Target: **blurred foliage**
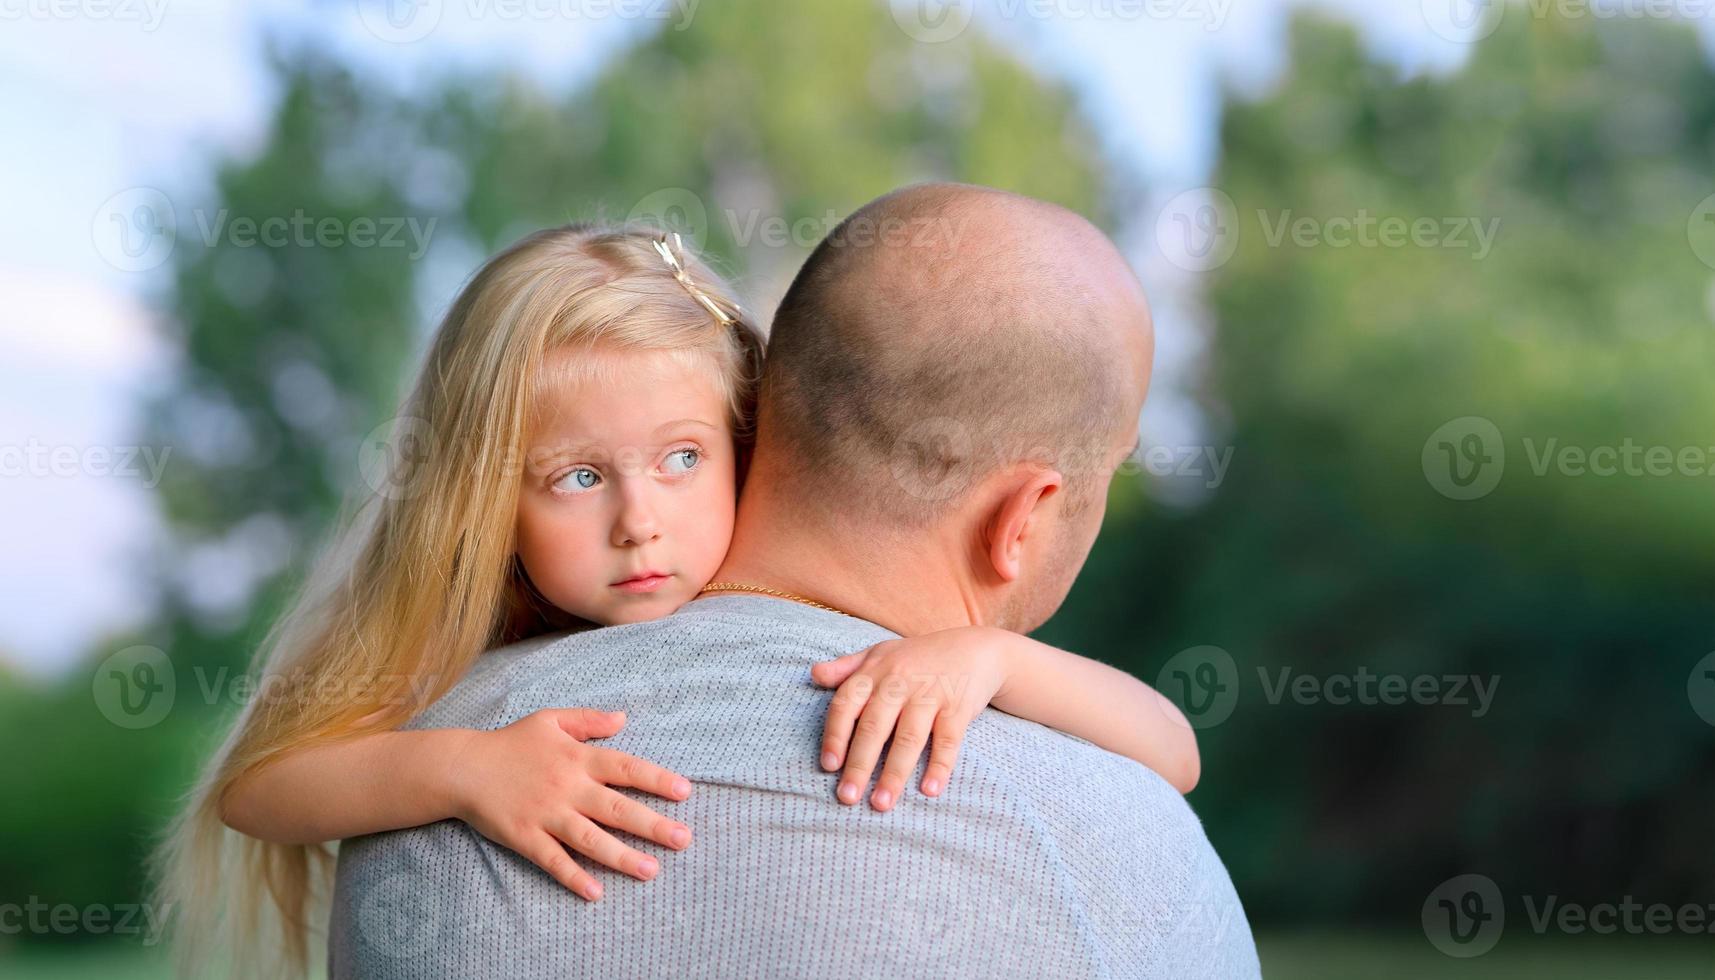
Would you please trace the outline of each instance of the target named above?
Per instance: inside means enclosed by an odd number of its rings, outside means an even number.
[[[1133,508],[1108,524],[1078,589],[1044,637],[1100,651],[1151,681],[1174,650],[1212,643],[1239,664],[1239,700],[1229,720],[1201,732],[1205,783],[1192,797],[1257,921],[1415,921],[1426,894],[1456,873],[1486,873],[1509,895],[1557,893],[1570,902],[1715,900],[1715,738],[1687,701],[1691,666],[1715,647],[1715,480],[1708,475],[1537,475],[1532,457],[1547,445],[1700,447],[1713,465],[1715,277],[1688,244],[1688,219],[1714,187],[1715,79],[1690,30],[1677,24],[1507,19],[1462,71],[1445,78],[1404,77],[1365,56],[1352,29],[1311,16],[1293,22],[1286,78],[1261,99],[1227,98],[1215,185],[1234,200],[1239,247],[1205,282],[1214,324],[1205,407],[1228,426],[1233,464],[1215,496],[1199,509]],[[1361,667],[1373,674],[1496,677],[1494,705],[1484,718],[1459,705],[1273,704],[1259,674],[1354,675]],[[1479,259],[1475,249],[1270,244],[1282,217],[1350,217],[1369,215],[1499,220],[1493,252]],[[1493,420],[1505,440],[1505,472],[1492,494],[1464,502],[1441,497],[1426,479],[1420,452],[1439,425],[1467,415]]]
[[[1715,645],[1715,480],[1534,476],[1521,441],[1696,446],[1711,441],[1711,273],[1687,247],[1687,218],[1713,186],[1715,80],[1690,31],[1662,24],[1511,18],[1453,75],[1406,78],[1365,54],[1349,28],[1304,16],[1294,21],[1285,79],[1262,97],[1227,96],[1216,184],[1234,199],[1243,230],[1236,255],[1202,283],[1214,330],[1202,403],[1235,451],[1224,483],[1200,506],[1165,505],[1123,481],[1084,576],[1042,637],[1127,667],[1150,681],[1174,650],[1215,643],[1238,661],[1243,694],[1230,720],[1203,731],[1205,782],[1192,797],[1258,925],[1365,920],[1412,929],[1427,891],[1457,872],[1488,873],[1508,894],[1552,892],[1573,900],[1709,901],[1715,741],[1686,704],[1686,671]],[[172,543],[159,622],[92,655],[140,642],[169,651],[178,674],[178,704],[164,724],[137,732],[106,724],[91,703],[88,673],[45,691],[0,676],[0,740],[38,748],[0,758],[0,781],[31,805],[0,808],[0,894],[82,903],[135,900],[146,845],[234,704],[228,692],[352,487],[363,435],[387,420],[437,315],[484,256],[535,227],[665,205],[691,218],[702,247],[766,311],[827,220],[898,184],[934,177],[990,183],[1063,203],[1115,228],[1112,202],[1127,197],[1072,98],[971,33],[953,44],[913,45],[870,3],[784,5],[735,0],[704,8],[689,28],[640,39],[579,90],[560,94],[510,76],[447,75],[408,97],[306,47],[276,47],[279,107],[255,155],[223,163],[208,215],[414,219],[429,247],[239,246],[179,241],[165,313],[182,361],[175,385],[150,406],[146,442],[176,447],[160,496]],[[1267,704],[1256,670],[1486,675],[1501,678],[1493,711],[1478,720],[1459,707]],[[1479,261],[1460,249],[1270,247],[1254,214],[1356,215],[1499,218],[1495,250]],[[1507,437],[1507,474],[1492,495],[1461,503],[1436,494],[1419,467],[1424,440],[1445,421],[1470,414],[1491,418]],[[810,237],[771,244],[758,220],[810,221]]]
[[[685,31],[668,30],[615,52],[609,67],[575,92],[551,92],[519,77],[448,74],[406,95],[308,47],[277,43],[270,53],[281,95],[255,155],[221,162],[213,200],[183,206],[163,319],[182,360],[173,385],[148,406],[147,444],[175,447],[158,495],[173,547],[160,561],[165,597],[158,622],[138,635],[117,638],[92,659],[137,642],[169,652],[179,688],[167,722],[137,732],[109,725],[92,705],[89,673],[49,691],[0,689],[0,741],[45,747],[0,760],[0,783],[56,802],[0,811],[0,897],[38,895],[51,902],[135,901],[148,845],[244,694],[235,684],[346,500],[364,489],[358,469],[363,437],[391,417],[439,315],[484,258],[529,231],[571,220],[655,216],[681,225],[759,309],[770,309],[806,253],[840,216],[900,183],[947,177],[1004,185],[1098,215],[1111,182],[1090,131],[1063,88],[1046,83],[974,33],[955,44],[915,45],[875,3],[792,4],[737,0],[703,10]],[[302,215],[309,229],[273,247],[236,229],[202,241],[204,227]],[[318,221],[329,218],[353,240],[331,248],[314,242]],[[367,219],[379,241],[402,218],[394,245],[358,246],[356,228]]]

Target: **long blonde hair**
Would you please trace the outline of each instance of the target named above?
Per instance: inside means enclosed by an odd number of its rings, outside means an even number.
[[[537,232],[490,259],[460,292],[432,340],[424,365],[394,425],[386,470],[346,519],[258,653],[260,695],[247,703],[190,794],[156,858],[160,902],[178,912],[177,940],[186,973],[197,973],[225,957],[235,975],[304,975],[320,941],[335,852],[330,846],[264,843],[232,832],[221,821],[222,796],[239,777],[291,750],[396,728],[450,689],[484,649],[582,624],[540,598],[514,556],[515,507],[544,358],[552,350],[595,346],[668,351],[712,365],[726,395],[741,455],[750,438],[764,337],[706,265],[680,250],[684,274],[711,303],[699,301],[657,250],[664,236],[650,228],[573,225]]]

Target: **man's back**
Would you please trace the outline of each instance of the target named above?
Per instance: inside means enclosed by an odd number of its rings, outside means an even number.
[[[911,790],[890,814],[835,801],[835,777],[815,765],[830,692],[810,683],[809,666],[896,635],[874,624],[784,600],[738,594],[701,599],[660,620],[524,644],[485,656],[469,676],[411,726],[498,728],[542,708],[584,706],[627,711],[627,728],[600,744],[650,760],[693,780],[692,797],[678,803],[623,790],[693,828],[694,843],[683,853],[629,840],[662,862],[657,879],[643,883],[579,858],[605,885],[601,901],[586,903],[521,858],[457,821],[347,841],[342,847],[331,933],[331,974],[336,977],[797,976],[1256,976],[1258,969],[1250,930],[1230,880],[1187,805],[1164,781],[1136,763],[1030,722],[987,709],[971,725],[949,787],[935,800]]]

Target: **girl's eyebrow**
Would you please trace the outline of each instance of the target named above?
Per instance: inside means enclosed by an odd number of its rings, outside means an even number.
[[[716,426],[703,420],[691,418],[686,418],[667,422],[660,426],[656,431],[656,436],[676,426],[689,424],[696,425],[711,429],[717,428]]]
[[[556,462],[564,458],[590,455],[597,450],[596,442],[579,442],[558,445],[549,450],[538,451],[537,460],[545,462]],[[686,418],[667,422],[656,429],[654,433],[657,437],[675,427],[683,425],[695,425],[714,430],[716,426],[700,419]]]

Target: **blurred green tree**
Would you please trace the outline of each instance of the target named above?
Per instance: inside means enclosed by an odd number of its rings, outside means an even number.
[[[1446,77],[1406,77],[1362,52],[1353,29],[1307,14],[1293,20],[1285,78],[1262,98],[1227,97],[1214,185],[1231,198],[1236,251],[1203,281],[1214,327],[1204,397],[1210,418],[1228,420],[1232,468],[1205,508],[1119,508],[1071,601],[1044,636],[1107,655],[1152,681],[1173,651],[1209,643],[1234,658],[1238,700],[1228,720],[1202,731],[1206,783],[1192,797],[1258,921],[1367,919],[1413,929],[1426,894],[1455,873],[1485,872],[1507,889],[1559,894],[1567,901],[1707,901],[1715,860],[1707,841],[1715,800],[1715,741],[1686,698],[1690,668],[1715,646],[1715,386],[1711,386],[1715,235],[1689,222],[1714,185],[1715,77],[1687,26],[1508,16],[1463,69]],[[1488,714],[1455,705],[1302,704],[1279,688],[1283,668],[1296,675],[1478,675],[1497,685]],[[1492,493],[1464,501],[1439,494],[1431,475],[1449,462],[1430,438],[1446,423],[1471,415],[1492,421],[1505,448]],[[1561,466],[1546,453],[1627,444],[1692,449],[1693,471],[1603,477]],[[1427,248],[1327,224],[1370,217],[1433,220]],[[1455,243],[1453,223],[1466,218],[1496,230],[1486,254],[1470,225]]]
[[[576,219],[652,217],[676,223],[766,311],[829,223],[882,191],[919,179],[950,178],[997,184],[1101,215],[1112,181],[1089,129],[1064,88],[1044,81],[976,33],[933,47],[913,42],[877,3],[789,4],[741,0],[702,7],[686,30],[663,30],[622,48],[591,82],[561,93],[514,75],[446,74],[407,94],[302,45],[278,43],[270,53],[281,95],[256,152],[220,163],[212,200],[181,202],[163,321],[181,357],[174,379],[148,406],[147,443],[175,447],[159,493],[171,547],[161,558],[162,610],[151,628],[104,646],[99,655],[139,641],[166,651],[178,677],[178,699],[166,721],[143,731],[112,727],[89,704],[90,679],[14,698],[28,707],[0,712],[0,740],[45,746],[42,753],[0,761],[0,779],[13,793],[56,793],[57,805],[7,810],[0,823],[0,893],[91,903],[136,900],[147,845],[239,702],[251,656],[349,494],[366,492],[359,470],[365,435],[388,421],[440,312],[484,257],[530,230]],[[259,228],[274,218],[273,244]]]

